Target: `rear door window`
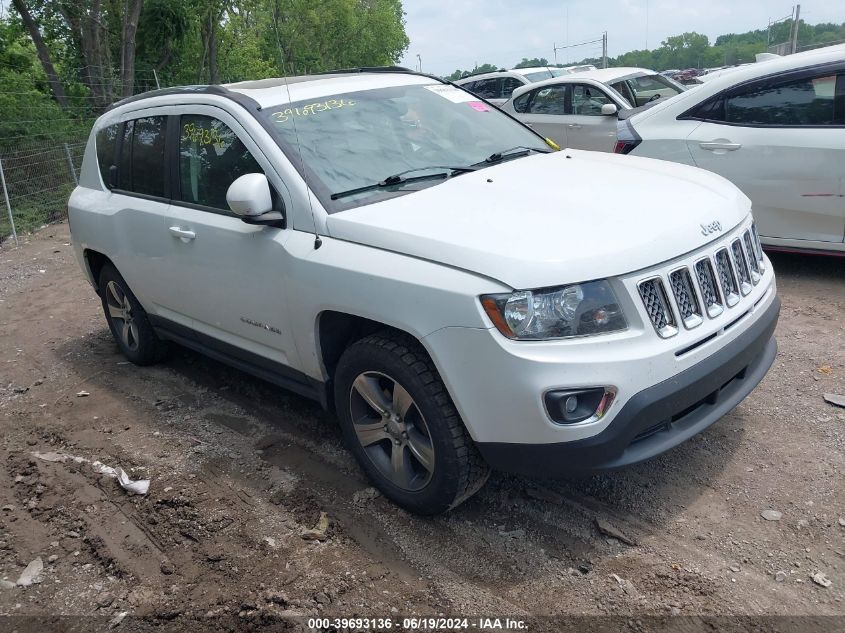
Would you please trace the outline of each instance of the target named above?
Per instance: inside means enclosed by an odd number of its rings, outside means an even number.
[[[834,73],[823,76],[759,86],[726,98],[724,111],[725,121],[730,123],[775,126],[805,126],[832,125],[845,119],[845,112],[835,112],[837,77]]]
[[[119,188],[124,191],[157,197],[165,197],[165,137],[167,116],[154,116],[127,121],[124,125],[118,168],[119,174]]]
[[[230,185],[240,176],[250,173],[263,173],[262,169],[244,144],[230,128],[221,121],[212,117],[203,115],[183,115],[180,119],[179,170],[180,196],[182,201],[225,211],[230,210],[226,201],[226,194]]]
[[[494,99],[501,98],[501,79],[496,78],[477,81],[476,83],[473,92],[480,97],[487,99]]]
[[[532,114],[545,115],[560,115],[567,114],[566,107],[566,96],[568,85],[556,85],[532,91],[532,97],[528,111]]]
[[[515,78],[511,77],[506,77],[502,79],[501,88],[501,98],[508,99],[510,98],[514,90],[515,90],[525,84]]]
[[[165,175],[164,168],[166,117],[160,116],[143,118],[135,120],[132,145],[132,192],[153,196],[164,197],[165,193]]]

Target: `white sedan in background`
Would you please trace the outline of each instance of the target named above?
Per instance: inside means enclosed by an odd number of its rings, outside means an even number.
[[[562,147],[612,152],[616,143],[617,123],[616,116],[618,112],[631,109],[634,104],[642,105],[663,97],[673,96],[685,91],[683,86],[652,71],[635,68],[611,68],[590,70],[538,82],[516,89],[510,100],[500,107],[542,135],[552,140]]]
[[[613,89],[593,79],[584,78],[580,75],[561,77],[540,82],[519,88],[514,91],[512,98],[502,105],[501,109],[511,114],[543,136],[564,147],[611,152],[615,147],[617,131],[617,112],[632,108],[627,100]]]
[[[617,153],[657,158],[701,167],[720,174],[738,186],[752,201],[760,238],[768,247],[791,250],[845,253],[845,45],[839,45],[760,62],[733,70],[675,98],[619,120]]]

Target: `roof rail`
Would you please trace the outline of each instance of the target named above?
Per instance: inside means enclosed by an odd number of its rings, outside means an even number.
[[[462,76],[458,79],[462,79],[478,75],[487,74],[498,72],[508,72],[508,70],[504,68],[500,68],[495,70],[488,70],[472,72]]]
[[[391,72],[402,73],[412,73],[416,74],[418,72],[404,67],[393,65],[395,66],[356,67],[345,69],[339,69],[324,71],[317,73],[312,73],[317,75],[336,74],[365,73],[373,72],[371,73],[383,72],[387,73]]]
[[[223,86],[215,84],[207,85],[178,86],[159,89],[149,91],[130,96],[120,100],[110,105],[106,110],[110,110],[120,106],[149,98],[174,94],[211,94],[227,96],[231,92]]]

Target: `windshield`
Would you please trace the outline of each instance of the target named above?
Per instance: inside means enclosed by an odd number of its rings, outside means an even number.
[[[555,76],[551,70],[545,70],[536,72],[524,73],[523,76],[530,82],[535,82],[551,78]]]
[[[636,103],[632,104],[636,107],[643,105],[652,99],[674,96],[684,91],[684,87],[676,82],[666,77],[657,74],[653,75],[636,76],[628,79],[627,82],[633,92],[634,98]]]
[[[429,85],[407,85],[352,92],[264,108],[261,115],[267,117],[277,133],[276,137],[288,157],[306,178],[309,185],[329,213],[340,211],[441,184],[446,178],[389,179],[398,173],[420,170],[415,176],[444,171],[442,167],[486,166],[485,160],[495,153],[519,146],[546,152],[549,148],[542,139],[500,111],[467,92],[452,86],[438,83]],[[331,195],[360,188],[367,188],[376,183],[383,183],[380,187],[333,200]],[[447,175],[464,173],[455,169]]]

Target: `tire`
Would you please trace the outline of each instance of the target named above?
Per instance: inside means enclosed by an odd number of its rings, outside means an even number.
[[[157,337],[142,306],[118,271],[110,262],[102,267],[99,279],[99,293],[107,323],[121,351],[128,360],[137,365],[143,366],[155,364],[163,359],[167,351],[167,344]]]
[[[411,336],[387,330],[367,337],[352,344],[342,355],[335,373],[334,390],[336,408],[346,442],[362,468],[376,487],[388,498],[408,511],[423,515],[439,514],[455,507],[477,492],[487,480],[490,471],[472,442],[435,367],[425,350]]]

